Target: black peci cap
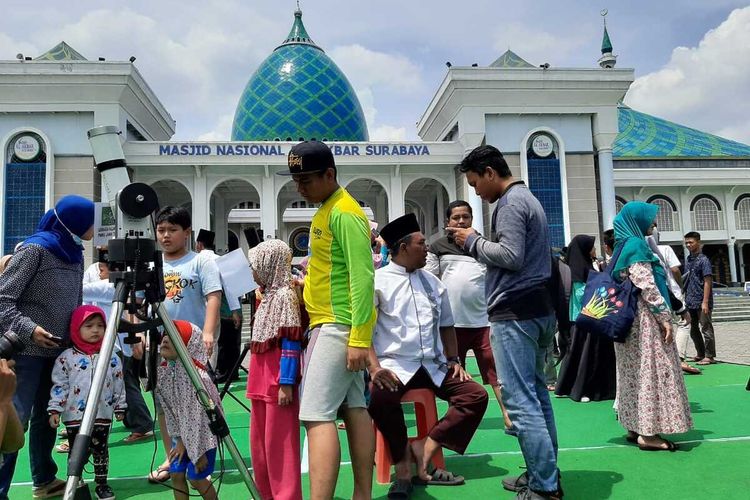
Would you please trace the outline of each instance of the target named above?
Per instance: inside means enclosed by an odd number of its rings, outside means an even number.
[[[392,221],[381,229],[380,235],[386,243],[389,249],[392,249],[395,244],[405,236],[421,231],[419,224],[416,217],[413,213],[409,213]]]
[[[288,155],[289,172],[278,172],[278,174],[287,176],[292,175],[322,172],[330,168],[335,168],[335,164],[333,155],[329,147],[324,143],[314,140],[299,143],[292,147]]]
[[[200,229],[197,236],[196,241],[208,246],[213,246],[215,239],[215,232],[203,229]]]

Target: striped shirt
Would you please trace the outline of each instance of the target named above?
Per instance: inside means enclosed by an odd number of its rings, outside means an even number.
[[[332,323],[351,326],[349,347],[370,347],[375,319],[374,298],[374,273],[370,243],[370,229],[363,211],[357,202],[344,188],[340,187],[318,209],[311,222],[310,239],[310,254],[304,290],[304,300],[310,319],[310,327]]]

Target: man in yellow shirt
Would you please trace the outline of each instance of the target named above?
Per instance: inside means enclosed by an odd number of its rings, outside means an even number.
[[[358,203],[337,181],[334,157],[327,145],[317,141],[305,141],[293,147],[288,156],[289,172],[303,198],[309,202],[322,204],[311,221],[310,236],[310,253],[303,295],[312,330],[305,356],[303,379],[300,388],[300,419],[305,425],[309,441],[310,485],[310,498],[314,500],[333,498],[340,461],[340,446],[335,421],[339,409],[343,409],[353,466],[354,482],[353,499],[369,499],[371,495],[374,448],[374,435],[364,396],[364,377],[375,319],[374,301],[374,272],[371,253],[369,223]]]

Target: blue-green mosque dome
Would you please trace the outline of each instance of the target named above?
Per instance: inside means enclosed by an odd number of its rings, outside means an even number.
[[[298,9],[295,13],[294,23],[287,39],[267,57],[251,77],[238,102],[233,124],[232,139],[237,141],[288,140],[292,141],[314,139],[336,141],[367,141],[369,136],[363,111],[353,88],[342,71],[309,36],[302,22],[302,12]]]

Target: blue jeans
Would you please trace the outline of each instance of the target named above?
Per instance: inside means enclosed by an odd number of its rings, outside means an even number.
[[[516,432],[527,467],[530,489],[539,492],[555,492],[558,488],[557,450],[558,444],[553,412],[546,384],[545,370],[546,358],[554,337],[556,321],[554,315],[526,320],[509,320],[492,322],[490,339],[499,377],[503,384],[502,399]]]
[[[20,420],[27,432],[32,478],[34,486],[42,486],[55,479],[58,468],[51,455],[56,441],[56,430],[49,425],[49,419],[47,411],[52,383],[51,374],[56,358],[17,355],[14,357],[17,382],[17,390],[13,402]],[[5,454],[3,464],[0,468],[0,499],[7,499],[15,468],[18,453]]]

